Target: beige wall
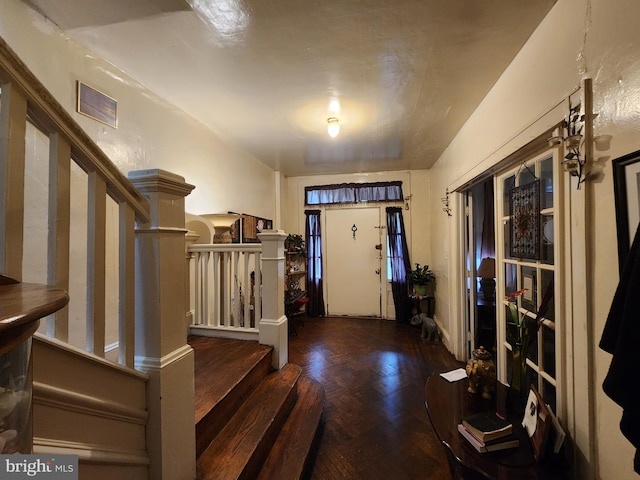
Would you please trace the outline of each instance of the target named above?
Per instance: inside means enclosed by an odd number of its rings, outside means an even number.
[[[594,364],[592,385],[575,385],[577,393],[594,388],[592,439],[578,446],[584,459],[589,459],[595,477],[605,479],[635,478],[632,472],[633,449],[617,430],[621,411],[603,394],[600,387],[611,358],[596,347],[618,278],[615,222],[610,160],[640,148],[640,36],[637,32],[640,4],[637,0],[560,0],[430,172],[401,172],[411,186],[411,257],[430,263],[438,276],[437,318],[448,331],[454,331],[459,319],[446,286],[457,266],[452,233],[456,232],[455,220],[443,213],[441,201],[447,187],[456,188],[538,135],[547,126],[563,118],[559,104],[587,78],[593,78],[595,121],[595,135],[611,136],[610,144],[597,152],[593,178],[587,185],[592,223],[585,225],[591,241],[590,305],[592,316],[573,328],[589,333],[588,358],[575,359],[575,363]],[[76,80],[82,80],[119,100],[119,127],[115,130],[74,113],[74,117],[124,172],[134,169],[161,168],[178,173],[197,188],[187,199],[187,210],[197,213],[237,210],[271,218],[277,215],[273,172],[257,160],[222,141],[198,123],[166,103],[110,65],[94,57],[15,0],[0,2],[0,33],[66,109],[74,112]],[[306,178],[286,178],[280,224],[289,232],[303,232],[304,219],[300,187],[312,181]],[[313,182],[334,183],[367,179],[357,175],[314,177]],[[397,174],[376,175],[376,179],[387,179]],[[452,209],[457,209],[456,198],[452,196]]]
[[[255,158],[223,140],[175,107],[167,103],[120,71],[65,36],[52,24],[16,0],[0,2],[0,34],[36,76],[80,125],[124,173],[137,169],[159,168],[179,174],[196,187],[186,201],[186,210],[195,213],[218,213],[233,210],[267,218],[275,218],[275,196],[273,171]],[[118,129],[111,128],[75,112],[77,79],[118,100]]]
[[[593,389],[592,412],[569,412],[576,418],[592,419],[594,427],[590,433],[587,425],[577,425],[578,430],[586,430],[591,438],[581,433],[578,448],[578,456],[592,470],[587,477],[607,479],[637,478],[633,471],[633,449],[619,431],[620,409],[602,393],[601,385],[610,363],[610,356],[598,349],[598,344],[618,278],[616,236],[611,160],[640,148],[640,115],[640,38],[635,24],[640,15],[640,3],[634,0],[560,0],[448,148],[432,171],[431,231],[443,234],[432,238],[434,266],[440,271],[452,273],[455,263],[450,254],[455,245],[452,235],[456,230],[452,220],[442,213],[435,200],[443,195],[446,187],[455,188],[537,136],[546,127],[560,120],[564,114],[555,107],[581,84],[583,78],[592,78],[595,110],[594,136],[612,136],[596,153],[596,164],[591,167],[592,178],[587,185],[589,222],[585,227],[591,244],[588,258],[592,259],[589,282],[591,317],[575,321],[574,332],[587,339],[585,358],[572,358],[575,366],[592,364],[595,376],[584,383],[576,374],[576,409],[579,404],[579,397]],[[453,301],[443,294],[437,300],[447,327],[452,325],[451,312],[455,312]]]

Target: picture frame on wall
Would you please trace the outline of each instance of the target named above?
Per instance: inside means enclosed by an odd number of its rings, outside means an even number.
[[[117,101],[113,98],[80,81],[77,81],[77,104],[76,106],[77,112],[116,129],[117,127]]]
[[[614,187],[614,197],[616,213],[616,221],[619,271],[621,272],[640,221],[640,150],[612,160]]]
[[[259,239],[257,237],[258,230],[257,229],[257,217],[247,214],[243,214],[242,223],[242,243],[259,243]]]
[[[538,260],[540,256],[540,186],[539,179],[534,181],[514,188],[509,192],[509,203],[511,223],[510,224],[510,255],[515,258],[524,259],[533,259]]]
[[[242,223],[242,243],[260,243],[260,239],[256,236],[264,230],[269,230],[273,229],[273,220],[246,214],[243,214]]]

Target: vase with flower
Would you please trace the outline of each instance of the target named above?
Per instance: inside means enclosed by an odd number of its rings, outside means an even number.
[[[520,308],[521,298],[528,289],[524,288],[507,295],[504,300],[507,307],[507,340],[511,346],[512,356],[512,364],[510,386],[510,394],[512,398],[513,407],[519,410],[523,409],[528,396],[530,382],[527,376],[527,354],[530,348],[537,340],[538,333],[553,294],[553,282],[549,282],[544,297],[536,313]]]

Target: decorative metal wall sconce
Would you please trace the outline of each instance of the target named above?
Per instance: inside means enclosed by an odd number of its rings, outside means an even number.
[[[587,174],[584,170],[586,159],[581,153],[581,148],[583,140],[584,116],[580,114],[581,104],[570,107],[569,115],[562,124],[566,134],[564,141],[566,152],[565,159],[562,163],[565,169],[573,176],[577,177],[577,188],[580,189],[580,185],[586,180]]]
[[[452,215],[452,211],[450,207],[449,206],[449,196],[448,187],[445,192],[446,196],[442,198],[441,199],[441,200],[444,206],[443,210],[450,218]]]
[[[565,170],[572,176],[577,177],[577,190],[587,179],[590,173],[585,170],[587,162],[590,157],[592,132],[592,120],[594,116],[591,112],[591,79],[585,79],[583,87],[584,95],[584,114],[581,113],[583,103],[580,102],[575,105],[571,105],[571,100],[569,100],[569,109],[568,116],[563,120],[562,125],[563,135],[551,137],[548,141],[549,146],[553,148],[564,144],[566,153],[563,161],[561,162]]]

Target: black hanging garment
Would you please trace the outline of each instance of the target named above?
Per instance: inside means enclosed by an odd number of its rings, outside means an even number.
[[[603,390],[610,398],[623,408],[620,430],[636,449],[634,461],[634,471],[640,473],[640,395],[640,385],[637,380],[638,358],[637,350],[640,345],[640,229],[638,229],[624,264],[619,284],[615,293],[599,345],[601,349],[613,355],[608,372],[603,383]]]

